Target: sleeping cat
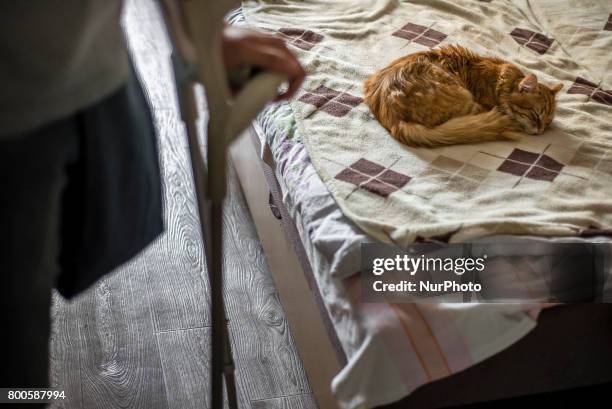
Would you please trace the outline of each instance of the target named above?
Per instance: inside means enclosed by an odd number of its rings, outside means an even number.
[[[501,59],[480,56],[461,46],[447,46],[442,48],[413,54],[398,59],[369,77],[365,83],[365,101],[380,123],[398,140],[408,145],[432,147],[437,146],[488,141],[502,138],[518,139],[524,135],[521,131],[531,134],[541,134],[552,121],[555,113],[555,94],[563,87],[560,83],[551,88],[539,83],[533,74],[525,75],[516,66]]]

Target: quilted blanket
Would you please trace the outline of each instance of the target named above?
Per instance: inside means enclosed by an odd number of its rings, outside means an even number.
[[[249,24],[284,37],[301,60],[309,74],[302,92],[291,103],[297,125],[315,167],[344,213],[366,232],[380,240],[404,246],[412,242],[427,239],[458,241],[494,234],[561,235],[609,234],[612,226],[612,90],[612,3],[594,0],[486,1],[309,0],[299,1],[248,0],[243,2],[243,9]],[[516,64],[525,72],[535,73],[543,83],[564,82],[564,90],[558,95],[558,113],[552,127],[542,135],[528,137],[518,142],[505,141],[431,149],[411,148],[396,142],[377,122],[362,101],[362,84],[366,77],[399,56],[448,44],[460,44],[483,54],[504,58]]]

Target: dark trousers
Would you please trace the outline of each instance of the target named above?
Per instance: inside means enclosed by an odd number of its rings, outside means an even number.
[[[153,124],[147,102],[136,78],[133,74],[126,84],[111,95],[73,115],[28,133],[0,140],[0,387],[47,387],[48,373],[51,291],[54,286],[67,298],[85,290],[98,279],[135,255],[163,231],[158,154]]]

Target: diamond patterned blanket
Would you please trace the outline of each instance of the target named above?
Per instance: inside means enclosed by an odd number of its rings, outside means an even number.
[[[302,92],[291,103],[298,127],[315,167],[344,213],[366,232],[380,240],[402,246],[421,240],[460,241],[493,234],[511,234],[554,236],[612,234],[612,57],[612,3],[592,0],[492,1],[460,0],[408,1],[386,0],[282,0],[243,1],[243,9],[249,24],[284,37],[301,60],[309,74]],[[410,148],[395,141],[377,122],[362,101],[362,84],[367,76],[400,56],[447,44],[459,44],[486,55],[494,55],[516,63],[524,72],[533,72],[545,83],[563,82],[565,86],[559,95],[557,116],[551,128],[541,136],[530,136],[518,142],[503,141],[432,149]]]

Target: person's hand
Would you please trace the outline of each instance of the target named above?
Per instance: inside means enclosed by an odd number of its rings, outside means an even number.
[[[305,72],[296,58],[288,49],[283,39],[273,36],[241,28],[228,26],[224,29],[222,46],[225,66],[228,70],[247,66],[251,66],[276,72],[287,77],[289,82],[289,88],[277,99],[287,99],[293,96],[301,84],[305,76]]]

